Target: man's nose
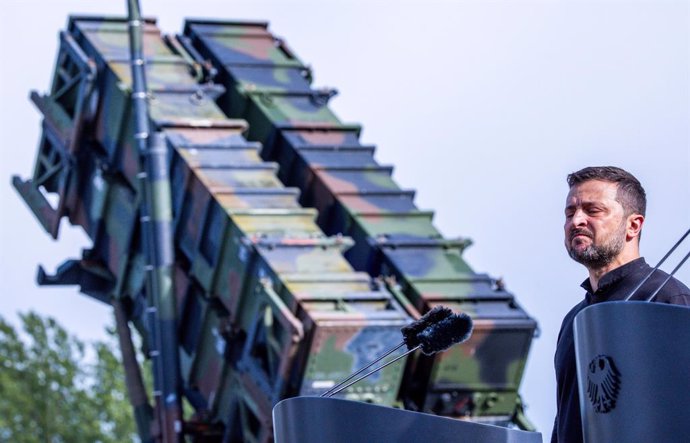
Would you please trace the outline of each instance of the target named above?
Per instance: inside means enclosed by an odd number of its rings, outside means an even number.
[[[576,210],[571,219],[571,222],[573,226],[582,226],[586,224],[586,214],[581,210]]]

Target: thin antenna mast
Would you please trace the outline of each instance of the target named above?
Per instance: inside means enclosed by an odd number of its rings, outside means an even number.
[[[182,413],[180,393],[181,387],[179,366],[175,300],[174,296],[172,271],[174,262],[174,252],[172,234],[172,208],[165,139],[162,133],[150,133],[150,121],[148,109],[143,40],[143,23],[138,0],[128,0],[128,24],[131,60],[132,84],[132,106],[135,123],[134,137],[139,156],[139,194],[144,196],[141,206],[141,230],[146,263],[146,289],[148,302],[149,326],[152,348],[150,355],[153,361],[155,386],[154,391],[159,433],[154,437],[165,443],[180,443],[183,438]]]

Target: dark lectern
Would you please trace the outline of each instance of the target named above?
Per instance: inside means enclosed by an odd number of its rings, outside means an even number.
[[[296,397],[279,402],[273,409],[275,443],[352,443],[393,442],[397,443],[428,442],[479,442],[542,443],[541,434],[476,423],[370,404],[339,399],[314,397]]]
[[[582,311],[575,319],[575,338],[580,401],[585,442],[690,442],[690,308],[657,303],[633,302],[611,302],[594,305]]]

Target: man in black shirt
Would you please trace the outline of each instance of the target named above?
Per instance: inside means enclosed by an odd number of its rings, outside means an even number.
[[[564,318],[559,335],[554,359],[557,381],[557,410],[551,443],[574,443],[583,441],[577,380],[573,328],[574,317],[582,310],[592,304],[623,299],[651,272],[651,268],[639,254],[639,241],[645,217],[646,203],[645,191],[635,177],[620,168],[612,167],[588,167],[569,175],[567,179],[570,189],[566,200],[564,232],[566,249],[572,258],[586,267],[590,276],[580,285],[586,290],[585,299],[575,306]],[[690,289],[673,277],[657,295],[654,301],[673,304],[690,305]],[[644,300],[657,289],[668,275],[658,269],[653,275],[633,296],[631,300]]]

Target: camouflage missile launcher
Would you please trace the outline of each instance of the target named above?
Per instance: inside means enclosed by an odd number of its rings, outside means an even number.
[[[188,20],[181,38],[201,63],[211,63],[218,72],[217,79],[227,90],[216,101],[228,116],[246,119],[250,126],[247,138],[262,142],[262,158],[278,162],[281,181],[302,190],[300,203],[318,210],[318,225],[329,235],[349,235],[356,244],[344,254],[355,269],[385,277],[391,292],[400,292],[413,308],[422,314],[438,303],[473,315],[475,331],[470,341],[432,359],[420,357],[411,363],[400,395],[408,407],[444,415],[460,416],[506,424],[512,420],[528,427],[521,416],[518,389],[536,324],[498,282],[485,275],[475,273],[462,259],[462,252],[469,241],[445,239],[432,224],[433,212],[419,210],[413,202],[414,192],[402,189],[391,179],[392,167],[379,165],[373,158],[374,148],[359,143],[360,126],[343,124],[326,105],[335,92],[312,89],[311,72],[286,45],[267,30],[267,24]]]
[[[222,86],[198,83],[192,72],[197,68],[172,38],[163,38],[152,20],[146,21],[144,41],[152,123],[164,135],[170,155],[171,195],[176,256],[174,279],[181,370],[185,395],[203,421],[224,425],[210,430],[231,440],[268,441],[271,437],[271,407],[286,396],[318,394],[400,341],[399,329],[411,320],[391,293],[379,287],[366,273],[355,272],[341,253],[353,244],[346,236],[327,237],[314,221],[318,212],[298,205],[299,190],[285,187],[276,176],[277,164],[263,161],[258,155],[260,144],[245,139],[246,122],[227,119],[211,98],[223,92]],[[145,340],[148,336],[141,237],[138,221],[143,196],[137,177],[140,167],[134,145],[134,123],[129,99],[131,79],[128,69],[127,21],[73,16],[62,41],[53,87],[47,96],[32,95],[44,115],[43,137],[33,179],[25,182],[15,177],[15,185],[48,232],[57,237],[60,218],[66,214],[72,224],[82,226],[94,243],[81,260],[68,261],[55,276],[42,275],[41,282],[53,284],[80,284],[83,291],[107,302],[113,299],[125,300],[129,319],[139,327]],[[343,393],[343,397],[390,405],[396,401],[404,366],[397,365]],[[57,194],[58,208],[52,207],[45,194]],[[155,354],[154,344],[147,340],[148,353]]]
[[[180,390],[196,413],[185,421],[185,432],[195,437],[232,441],[271,441],[271,406],[284,397],[319,394],[401,341],[400,328],[438,303],[472,315],[476,328],[471,340],[434,358],[418,356],[390,367],[341,393],[346,398],[507,425],[530,426],[522,414],[518,390],[536,324],[493,278],[473,272],[461,257],[468,240],[446,240],[432,224],[433,212],[418,210],[413,202],[414,192],[400,189],[391,178],[392,168],[380,165],[373,159],[374,147],[359,143],[359,125],[342,124],[326,105],[334,92],[311,89],[311,71],[262,23],[187,21],[182,36],[162,36],[154,20],[144,20],[143,43],[151,124],[164,140],[168,155],[175,260],[172,287],[177,336],[170,339],[179,352]],[[52,277],[41,270],[38,281],[43,284],[78,284],[83,292],[107,303],[123,303],[127,319],[141,332],[147,355],[155,360],[161,351],[150,323],[151,303],[147,300],[145,246],[141,225],[142,209],[141,160],[137,148],[126,19],[71,16],[61,41],[52,88],[47,95],[31,94],[44,116],[42,137],[32,180],[13,179],[16,187],[47,232],[57,239],[61,217],[83,228],[94,244],[80,259],[66,261]],[[151,439],[160,439],[160,424],[153,423]],[[145,417],[139,417],[142,440],[146,440]]]

